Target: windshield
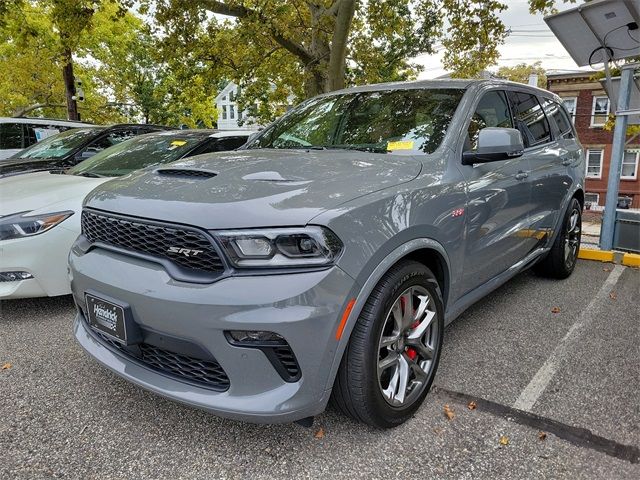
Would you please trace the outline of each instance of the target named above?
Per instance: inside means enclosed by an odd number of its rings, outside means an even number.
[[[17,154],[14,158],[58,159],[64,157],[70,152],[83,145],[86,141],[90,140],[103,129],[97,128],[81,128],[79,129],[71,129],[61,133],[48,137]]]
[[[124,175],[136,170],[160,163],[165,163],[177,160],[203,140],[202,136],[194,136],[186,134],[181,134],[151,133],[128,140],[99,152],[91,158],[80,163],[67,171],[68,174],[90,176],[107,176],[112,177]]]
[[[265,133],[249,144],[246,148],[339,148],[354,149],[384,153],[405,154],[433,153],[442,141],[458,104],[464,93],[464,89],[408,89],[400,90],[365,92],[319,97],[306,102],[272,125]]]

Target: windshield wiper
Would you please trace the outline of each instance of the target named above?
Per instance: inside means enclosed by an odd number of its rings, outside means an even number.
[[[331,149],[335,149],[354,150],[373,153],[389,153],[385,148],[372,146],[356,145],[327,145],[323,148]]]

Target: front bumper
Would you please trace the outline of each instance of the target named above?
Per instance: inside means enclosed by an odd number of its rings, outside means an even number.
[[[68,229],[63,225],[59,225],[46,232],[30,237],[0,241],[0,271],[6,272],[13,271],[24,271],[30,273],[34,278],[25,280],[6,282],[0,282],[0,299],[9,299],[65,295],[71,293],[67,268],[67,260],[70,248],[79,234],[79,229]]]
[[[83,305],[85,291],[89,290],[129,304],[135,322],[146,332],[184,340],[211,354],[224,370],[230,382],[227,391],[215,391],[157,372],[105,343],[87,324],[80,309],[74,325],[74,333],[81,346],[95,359],[122,377],[144,388],[174,400],[207,410],[224,417],[260,423],[288,422],[315,415],[324,410],[331,391],[330,372],[338,346],[335,333],[348,297],[355,286],[354,280],[337,267],[315,272],[276,275],[229,277],[211,284],[190,284],[174,280],[158,265],[104,250],[94,249],[85,255],[73,252],[69,258],[73,276],[72,289],[77,304]],[[263,330],[275,332],[286,340],[295,354],[301,373],[299,381],[285,381],[262,350],[231,345],[224,333],[229,330]]]

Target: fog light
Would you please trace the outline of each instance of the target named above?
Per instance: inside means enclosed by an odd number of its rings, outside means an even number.
[[[34,278],[30,273],[22,271],[11,271],[9,272],[0,272],[0,282],[8,282],[24,280]]]
[[[284,338],[276,333],[267,331],[227,331],[228,338],[232,344],[246,345],[269,344],[269,345],[286,344]]]

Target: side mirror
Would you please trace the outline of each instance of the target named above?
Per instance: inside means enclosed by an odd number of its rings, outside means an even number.
[[[479,131],[478,144],[477,150],[464,152],[462,161],[463,165],[470,165],[510,159],[522,156],[524,149],[521,133],[517,129],[497,127],[487,127]]]

